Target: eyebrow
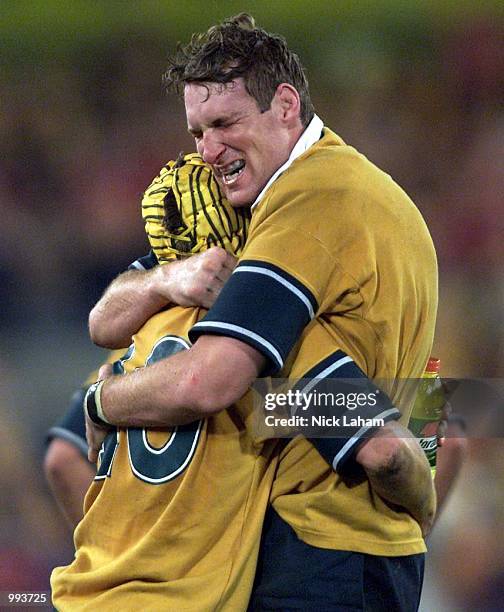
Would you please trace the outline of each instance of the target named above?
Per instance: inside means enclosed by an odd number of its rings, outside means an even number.
[[[226,117],[219,117],[212,121],[209,125],[209,127],[214,128],[222,127],[224,125],[228,123],[233,122],[239,118],[240,114],[235,112]],[[200,127],[192,127],[188,126],[188,131],[192,136],[202,131]]]

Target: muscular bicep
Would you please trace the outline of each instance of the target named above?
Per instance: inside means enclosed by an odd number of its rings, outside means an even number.
[[[215,304],[204,318],[193,327],[190,333],[191,340],[195,340],[202,335],[217,334],[238,340],[254,349],[265,357],[262,375],[274,374],[283,368],[285,360],[306,326],[314,316],[317,308],[317,302],[311,291],[293,276],[276,266],[254,261],[242,260],[224,287]]]
[[[186,383],[188,387],[192,384],[199,394],[204,396],[199,399],[207,406],[209,411],[218,411],[229,406],[243,396],[260,373],[264,368],[267,359],[261,352],[254,347],[236,338],[217,335],[202,335],[196,342],[190,350],[192,357],[189,363],[191,370],[186,374],[190,377]]]

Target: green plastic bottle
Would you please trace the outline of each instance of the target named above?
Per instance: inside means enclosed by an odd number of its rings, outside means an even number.
[[[425,371],[419,384],[416,397],[409,424],[410,431],[418,438],[419,442],[427,457],[431,468],[433,478],[436,470],[437,446],[437,428],[446,399],[439,374],[440,368],[440,359],[431,357],[428,361]]]

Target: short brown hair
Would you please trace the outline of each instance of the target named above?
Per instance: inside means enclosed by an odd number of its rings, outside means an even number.
[[[309,92],[308,83],[298,56],[289,49],[284,38],[267,32],[255,26],[255,20],[246,13],[242,13],[210,28],[204,34],[194,34],[187,46],[179,45],[177,54],[169,60],[169,66],[164,76],[164,81],[168,90],[182,94],[185,83],[202,83],[206,82],[226,84],[237,78],[243,78],[247,92],[256,100],[261,112],[268,110],[277,88],[282,83],[287,83],[295,87],[300,96],[301,106],[300,119],[305,128],[313,117],[314,111]]]

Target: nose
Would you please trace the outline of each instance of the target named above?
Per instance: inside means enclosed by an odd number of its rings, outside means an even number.
[[[209,131],[203,134],[198,143],[198,152],[205,162],[211,165],[217,163],[225,149],[225,145]]]

